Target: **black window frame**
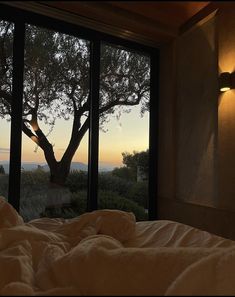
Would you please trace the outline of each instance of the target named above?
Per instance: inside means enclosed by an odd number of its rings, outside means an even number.
[[[158,171],[158,160],[157,156],[158,148],[158,133],[159,125],[158,121],[159,83],[159,49],[111,35],[60,20],[37,13],[13,7],[6,4],[0,4],[0,19],[14,23],[13,58],[13,96],[11,122],[10,160],[9,175],[8,202],[12,204],[15,209],[19,212],[20,196],[21,154],[21,144],[22,130],[21,132],[22,118],[23,82],[24,56],[24,43],[25,25],[29,24],[42,27],[88,40],[90,44],[91,53],[90,58],[90,84],[91,88],[90,105],[90,119],[89,136],[88,159],[88,196],[87,211],[97,210],[98,164],[99,120],[98,108],[99,104],[99,72],[100,50],[101,41],[111,43],[150,57],[150,99],[149,122],[149,182],[148,186],[149,196],[148,206],[149,220],[153,220],[157,219]]]

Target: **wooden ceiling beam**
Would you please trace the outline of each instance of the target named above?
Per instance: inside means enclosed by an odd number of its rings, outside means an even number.
[[[48,16],[99,31],[129,40],[156,47],[172,39],[178,35],[178,29],[160,23],[134,13],[130,13],[120,8],[115,8],[108,4],[102,1],[77,1],[1,1],[1,3]]]
[[[202,4],[195,2],[187,2],[179,1],[164,3],[164,1],[157,2],[145,1],[138,1],[131,6],[132,1],[67,1],[0,1],[2,3],[44,15],[108,34],[150,46],[157,47],[173,39],[187,30],[215,9],[217,2],[206,2]],[[149,6],[153,11],[149,12],[145,6]],[[178,14],[173,19],[173,12]],[[193,15],[194,11],[199,11],[199,12]]]

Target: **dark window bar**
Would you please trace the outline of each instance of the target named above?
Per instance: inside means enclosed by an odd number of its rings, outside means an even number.
[[[89,146],[88,169],[88,189],[87,210],[90,211],[97,209],[98,170],[98,159],[99,137],[99,94],[100,72],[100,41],[91,42],[90,51],[90,111],[89,118],[90,116],[89,137]]]
[[[150,74],[150,109],[149,132],[149,188],[148,186],[149,192],[149,220],[157,220],[157,212],[158,204],[157,206],[158,184],[158,157],[157,159],[158,153],[158,137],[159,139],[158,130],[158,121],[159,117],[158,117],[159,87],[158,83],[159,79],[159,75],[158,73],[159,67],[158,63],[159,59],[158,58],[158,51],[156,50],[151,53]]]
[[[13,79],[12,94],[11,117],[11,127],[10,150],[10,156],[9,179],[8,200],[14,207],[19,212],[20,194],[20,189],[21,167],[21,143],[22,115],[23,88],[24,59],[24,48],[25,28],[24,23],[20,22],[16,22],[14,29],[13,54]]]

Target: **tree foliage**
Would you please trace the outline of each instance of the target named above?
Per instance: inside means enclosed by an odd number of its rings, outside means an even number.
[[[147,149],[146,151],[136,152],[138,151],[133,151],[133,153],[125,152],[122,153],[123,161],[122,161],[125,166],[121,167],[114,168],[112,171],[112,175],[128,180],[133,181],[138,181],[138,177],[140,177],[140,180],[147,180],[148,178],[149,164],[149,150]]]
[[[86,40],[27,24],[26,28],[25,51],[23,105],[22,131],[43,151],[51,173],[50,182],[64,185],[69,172],[73,157],[82,139],[89,127],[90,67],[90,42]],[[99,113],[100,117],[100,128],[108,120],[111,114],[120,117],[123,112],[130,112],[130,107],[141,103],[141,115],[149,108],[149,80],[150,74],[149,57],[132,52],[119,47],[103,44],[101,50],[100,95]],[[11,102],[18,99],[12,97],[12,58],[13,26],[1,20],[0,25],[0,114],[2,118],[10,119],[11,111]],[[53,143],[49,140],[49,136],[58,118],[72,119],[72,126],[69,143],[61,159],[57,160],[55,156]],[[42,123],[48,125],[47,130],[43,130]]]
[[[119,167],[117,167],[112,170],[112,175],[116,176],[123,179],[128,180],[135,181],[136,179],[136,177],[133,171],[129,168],[125,166],[121,167],[117,168]]]
[[[0,165],[0,174],[5,174],[5,170],[3,166],[4,165]]]
[[[137,179],[138,170],[140,174],[145,175],[146,179],[148,177],[149,165],[149,151],[148,149],[145,151],[139,152],[133,151],[133,153],[125,152],[122,153],[123,159],[123,164],[127,166],[126,167],[130,169],[136,177]]]

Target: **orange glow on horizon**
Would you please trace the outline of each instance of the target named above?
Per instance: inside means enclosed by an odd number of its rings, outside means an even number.
[[[118,122],[114,117],[110,117],[110,121],[105,124],[106,133],[100,130],[99,139],[99,167],[105,166],[110,167],[119,167],[123,166],[122,159],[122,152],[126,152],[133,153],[133,151],[139,152],[148,149],[148,113],[143,117],[141,119],[139,111],[140,107],[133,107],[131,113],[122,115],[120,120]],[[67,121],[57,120],[55,128],[47,139],[53,146],[56,160],[60,161],[70,140],[71,122]],[[43,150],[34,142],[23,133],[22,134],[22,162],[29,162],[41,164],[46,164],[46,162]],[[10,123],[2,119],[1,122],[1,126],[3,133],[0,140],[0,161],[9,161],[10,133]],[[88,165],[88,131],[79,146],[73,158],[72,162],[80,162]],[[48,132],[48,127],[44,127],[44,132]],[[61,138],[61,133],[63,130],[63,135]]]

